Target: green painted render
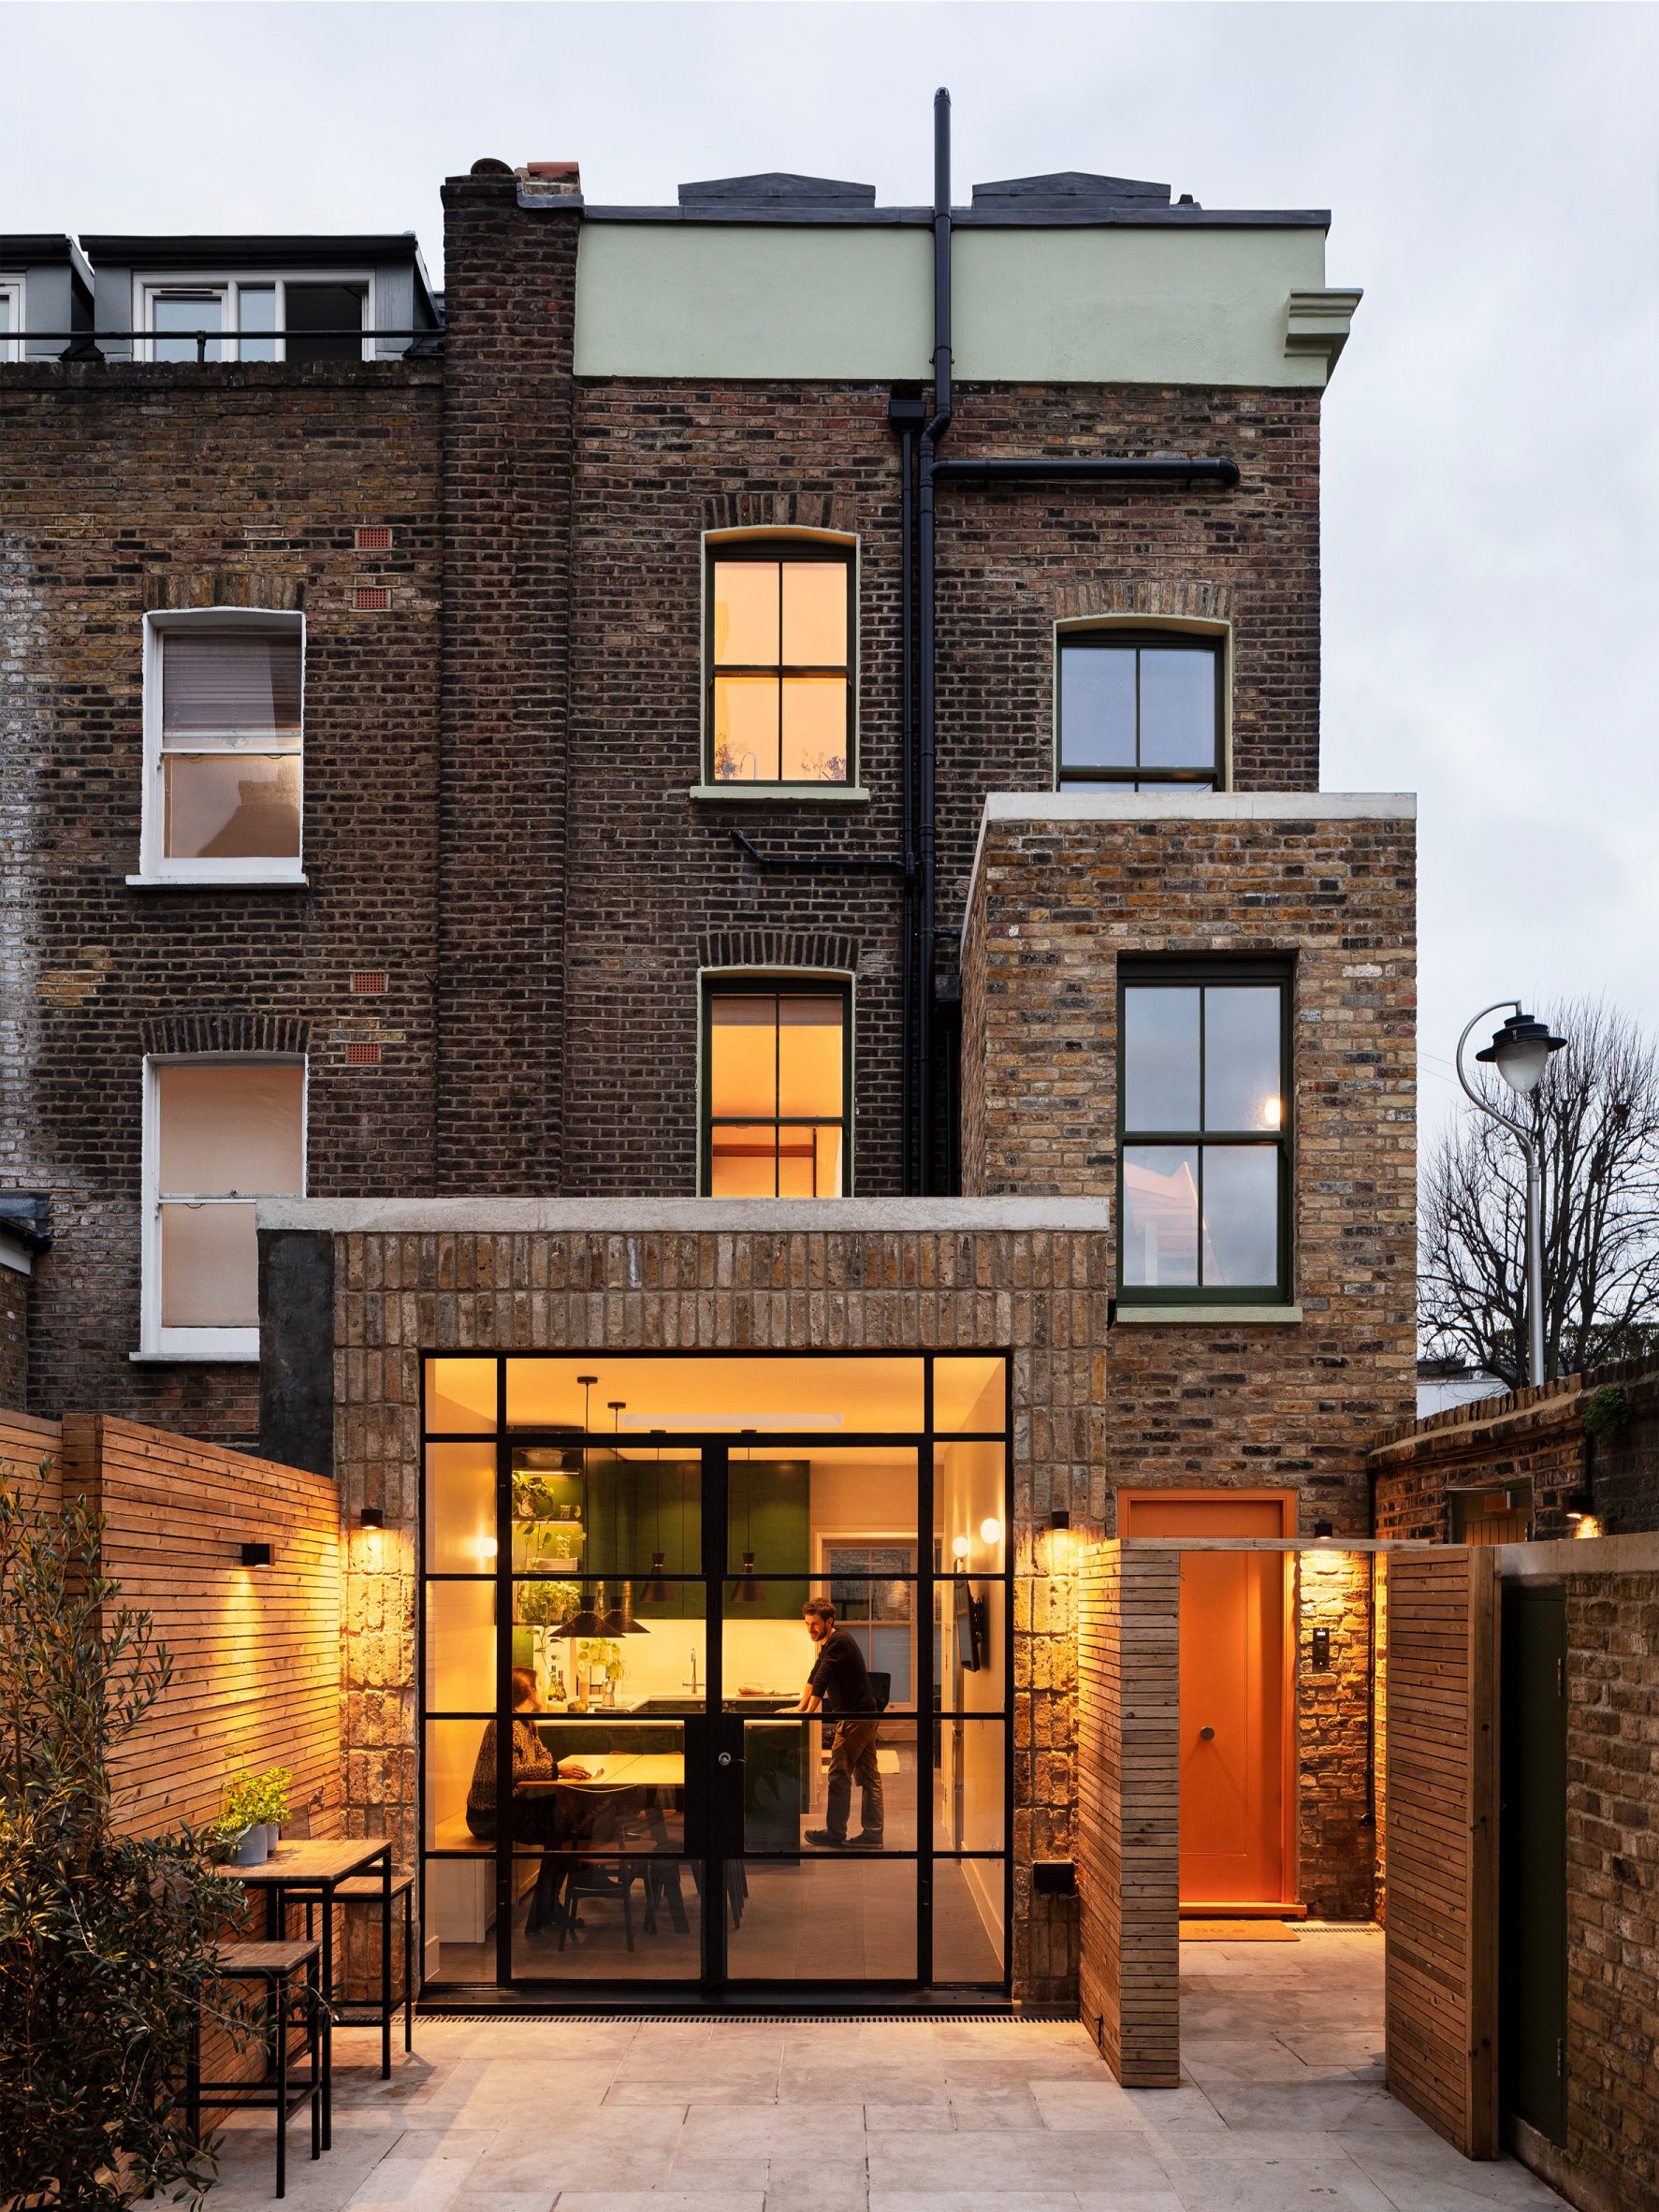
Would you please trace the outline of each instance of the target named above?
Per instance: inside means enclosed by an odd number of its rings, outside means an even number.
[[[931,237],[920,228],[603,224],[583,225],[578,246],[575,365],[577,375],[870,380],[927,377],[931,365]]]
[[[959,381],[1188,384],[1247,386],[1322,386],[1335,349],[1287,348],[1288,299],[1323,289],[1324,233],[1311,228],[1023,227],[959,229],[955,234],[953,370]],[[575,359],[577,375],[879,381],[928,378],[931,363],[931,234],[917,226],[718,226],[604,222],[584,225],[579,241]]]

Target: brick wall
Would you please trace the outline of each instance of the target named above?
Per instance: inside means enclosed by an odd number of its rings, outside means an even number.
[[[1548,2176],[1591,2212],[1640,2212],[1659,2201],[1659,2080],[1653,2065],[1659,2036],[1659,1785],[1652,1744],[1659,1723],[1659,1576],[1650,1572],[1566,1577],[1567,1730],[1568,2006],[1566,2172]]]
[[[1113,1542],[1089,1548],[1078,1577],[1079,1743],[1077,1876],[1080,1897],[1080,2001],[1084,2023],[1120,2081],[1130,2088],[1177,2087],[1180,2079],[1179,2030],[1180,1556],[1172,1551],[1136,1551]]]
[[[1468,1404],[1384,1432],[1369,1454],[1375,1479],[1375,1534],[1446,1542],[1450,1538],[1450,1492],[1459,1486],[1531,1483],[1535,1541],[1572,1535],[1576,1527],[1564,1518],[1568,1496],[1589,1483],[1600,1533],[1614,1535],[1659,1530],[1659,1366],[1645,1359]],[[1621,1393],[1623,1416],[1613,1433],[1592,1438],[1584,1430],[1586,1411],[1597,1391]]]
[[[1117,1323],[1096,1377],[1102,1516],[1113,1533],[1118,1485],[1285,1486],[1298,1492],[1300,1534],[1328,1517],[1338,1535],[1370,1535],[1367,1457],[1375,1421],[1409,1408],[1414,1384],[1414,917],[1410,821],[1319,816],[1296,821],[1205,819],[1201,801],[1186,815],[1159,820],[1034,818],[989,821],[965,945],[964,1035],[984,1043],[964,1055],[965,1186],[988,1193],[1033,1190],[1116,1195],[1116,961],[1124,953],[1272,953],[1294,957],[1295,1322]],[[1371,1910],[1375,1834],[1367,1817],[1368,1605],[1363,1566],[1305,1565],[1300,1643],[1301,1871],[1309,1908],[1343,1916]],[[1333,1667],[1321,1677],[1307,1670],[1312,1626],[1332,1627]]]
[[[139,1343],[140,1066],[143,1052],[282,1040],[310,1053],[310,1173],[313,1192],[429,1188],[432,1114],[440,367],[397,363],[305,368],[32,366],[7,368],[0,387],[0,503],[8,532],[0,582],[9,633],[23,648],[0,667],[0,781],[19,877],[6,945],[0,1180],[53,1191],[56,1243],[36,1274],[30,1404],[41,1410],[95,1404],[219,1439],[251,1439],[256,1427],[253,1369],[129,1362]],[[137,890],[141,779],[141,625],[145,609],[212,604],[302,608],[307,618],[305,889]],[[361,576],[390,587],[389,614],[355,614],[352,587]],[[352,533],[360,522],[390,525],[391,551],[358,556]],[[353,998],[348,979],[357,967],[387,970],[386,997]],[[380,1042],[379,1066],[346,1066],[347,1038]]]

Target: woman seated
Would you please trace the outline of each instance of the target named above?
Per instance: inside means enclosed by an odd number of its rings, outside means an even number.
[[[514,1667],[511,1676],[512,1783],[516,1794],[522,1783],[589,1780],[589,1769],[575,1758],[556,1762],[543,1743],[532,1715],[543,1710],[534,1672],[528,1667]],[[492,1719],[485,1725],[466,1805],[466,1824],[472,1835],[482,1840],[494,1841],[497,1833],[497,1723]],[[531,1799],[519,1800],[516,1796],[515,1830],[517,1839],[543,1843],[552,1808]]]

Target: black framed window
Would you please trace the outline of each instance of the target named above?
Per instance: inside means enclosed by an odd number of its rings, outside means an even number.
[[[1286,964],[1167,963],[1122,965],[1119,1010],[1119,1286],[1124,1300],[1139,1303],[1284,1302],[1291,1294],[1291,972]]]
[[[1137,633],[1111,631],[1063,634],[1059,640],[1056,783],[1060,790],[1087,790],[1102,784],[1138,792],[1174,785],[1218,789],[1225,783],[1223,696],[1224,657],[1220,642],[1179,633]]]
[[[706,983],[704,1000],[703,1189],[710,1196],[839,1197],[851,1188],[848,1146],[851,1074],[850,994],[846,984],[783,979]]]
[[[706,705],[706,740],[705,781],[794,785],[851,784],[853,780],[854,692],[854,567],[851,546],[774,539],[711,547],[707,562]]]

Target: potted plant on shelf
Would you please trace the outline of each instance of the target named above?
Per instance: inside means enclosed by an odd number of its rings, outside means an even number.
[[[548,1646],[559,1624],[569,1617],[581,1602],[578,1585],[563,1580],[539,1579],[521,1585],[517,1594],[517,1608],[519,1623],[532,1629],[537,1681],[545,1697],[547,1692],[549,1677]]]

